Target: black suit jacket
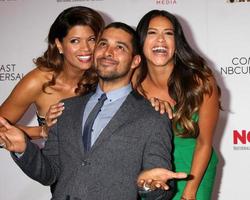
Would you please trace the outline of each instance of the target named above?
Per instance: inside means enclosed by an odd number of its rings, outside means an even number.
[[[57,184],[52,199],[59,200],[65,199],[76,200],[136,200],[138,196],[138,189],[136,185],[136,180],[138,175],[142,170],[160,167],[172,170],[171,159],[171,153],[172,149],[171,140],[172,134],[170,121],[166,115],[162,115],[154,110],[149,102],[136,92],[131,92],[122,105],[101,133],[89,152],[85,153],[82,142],[82,119],[85,106],[91,95],[70,98],[64,101],[65,105],[65,109],[62,115],[58,119],[57,124],[51,128],[48,139],[43,150],[39,150],[37,146],[29,142],[26,150],[23,156],[19,159],[14,158],[16,162],[27,175],[45,185],[50,185],[57,181]],[[147,195],[146,199],[169,199],[168,193],[161,191],[155,191]]]

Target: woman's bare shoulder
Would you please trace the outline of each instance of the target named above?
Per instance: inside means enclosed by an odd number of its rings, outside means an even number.
[[[53,72],[52,71],[44,70],[41,68],[36,67],[36,68],[32,70],[26,74],[25,78],[36,81],[43,81],[41,82],[47,81],[51,79],[53,75]]]
[[[50,80],[52,76],[52,72],[49,72],[43,71],[37,68],[35,68],[26,74],[17,84],[11,93],[11,95],[19,94],[20,92],[23,94],[31,94],[36,95],[42,92],[42,87],[44,83],[45,83]]]

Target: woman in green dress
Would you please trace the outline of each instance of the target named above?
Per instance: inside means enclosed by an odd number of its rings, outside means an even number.
[[[172,121],[174,133],[174,149],[173,153],[174,167],[176,171],[186,172],[190,174],[190,178],[185,180],[178,180],[176,193],[173,200],[210,200],[216,171],[217,159],[212,147],[213,136],[219,112],[219,90],[215,79],[211,70],[206,65],[205,60],[192,49],[186,40],[181,26],[176,17],[167,11],[153,10],[144,15],[137,27],[137,31],[139,35],[142,53],[142,65],[137,75],[137,82],[136,86],[138,91],[148,98],[156,98],[160,101],[168,102],[173,107],[174,115]],[[158,177],[159,173],[168,173],[162,169],[162,171],[150,170],[150,176]],[[146,180],[147,176],[142,174],[140,178]]]

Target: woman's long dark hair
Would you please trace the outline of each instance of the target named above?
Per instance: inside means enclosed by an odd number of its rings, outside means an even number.
[[[39,69],[47,71],[54,71],[52,79],[43,85],[43,91],[46,92],[46,87],[52,86],[56,84],[56,79],[60,73],[63,69],[63,65],[64,61],[63,55],[60,55],[55,43],[56,37],[62,43],[63,39],[68,33],[71,28],[77,25],[89,26],[93,30],[96,37],[97,37],[104,26],[104,21],[100,14],[92,9],[87,7],[79,6],[71,7],[61,12],[52,25],[49,32],[48,37],[48,47],[43,56],[37,58],[33,61],[38,67]],[[76,94],[83,94],[92,90],[96,84],[97,80],[97,76],[92,67],[90,69],[86,70],[84,74],[81,79],[78,83],[78,86],[75,91]]]
[[[173,129],[176,134],[183,137],[197,137],[199,130],[198,123],[191,118],[198,112],[203,100],[204,94],[212,95],[212,89],[209,83],[209,78],[213,77],[211,69],[206,66],[205,60],[192,49],[185,38],[182,28],[176,17],[167,11],[159,10],[152,10],[145,15],[140,21],[137,27],[137,31],[140,39],[140,45],[142,53],[142,63],[136,86],[145,96],[145,92],[141,84],[146,77],[148,69],[145,56],[143,53],[143,47],[147,34],[149,24],[152,19],[159,16],[164,17],[172,23],[174,30],[175,43],[176,49],[174,57],[175,62],[173,71],[170,76],[168,82],[168,88],[170,96],[176,101],[175,110],[175,115],[173,119]]]

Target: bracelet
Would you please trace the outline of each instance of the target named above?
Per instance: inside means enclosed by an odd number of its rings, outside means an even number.
[[[41,129],[41,134],[40,134],[43,139],[47,139],[48,136],[45,130],[43,130],[47,128],[43,127],[46,125],[42,125],[41,127],[42,131]]]
[[[152,191],[151,188],[146,185],[146,182],[144,182],[143,187],[142,187],[144,191],[149,191],[147,192]]]
[[[182,196],[181,199],[182,200],[197,200],[194,198],[186,198]]]

